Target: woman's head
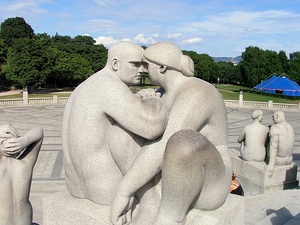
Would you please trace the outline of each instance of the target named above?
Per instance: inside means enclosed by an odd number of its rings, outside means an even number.
[[[183,54],[179,47],[173,43],[169,42],[159,42],[149,47],[145,50],[143,55],[145,59],[149,61],[158,65],[166,66],[170,69],[176,70],[181,72],[182,74],[186,76],[190,76],[190,77],[194,75],[194,63],[192,59],[188,56],[184,55]]]

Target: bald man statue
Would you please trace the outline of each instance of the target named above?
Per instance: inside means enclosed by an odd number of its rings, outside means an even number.
[[[268,156],[269,162],[266,168],[266,171],[273,172],[276,164],[278,166],[291,165],[293,160],[293,156],[292,156],[294,145],[294,129],[290,124],[286,122],[284,112],[280,111],[276,111],[272,116],[273,122],[274,120],[274,125],[271,126],[269,136],[270,140],[268,150]]]
[[[66,106],[63,117],[62,140],[64,156],[65,177],[68,190],[73,197],[84,199],[88,199],[95,203],[109,206],[112,202],[119,184],[123,178],[123,172],[121,168],[126,167],[131,164],[137,153],[136,148],[131,148],[125,144],[121,150],[114,154],[120,154],[121,161],[116,162],[112,156],[111,148],[114,143],[109,143],[109,137],[116,136],[118,142],[123,140],[113,131],[119,126],[136,136],[142,139],[151,140],[155,139],[161,135],[165,129],[168,117],[167,110],[160,97],[156,95],[153,90],[153,96],[141,98],[140,94],[134,94],[130,91],[129,86],[140,84],[141,76],[141,72],[145,72],[142,61],[143,48],[131,42],[118,42],[109,49],[107,62],[104,68],[90,77],[76,88],[70,97]],[[136,139],[136,144],[140,141]]]

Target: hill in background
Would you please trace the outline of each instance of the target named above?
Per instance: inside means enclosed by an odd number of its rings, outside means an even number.
[[[232,62],[232,58],[237,65],[242,59],[241,56],[236,56],[238,57],[211,57],[213,58],[215,62],[221,62],[219,61],[228,62]]]

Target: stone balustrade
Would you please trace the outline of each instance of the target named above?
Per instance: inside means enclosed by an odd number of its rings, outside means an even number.
[[[250,101],[232,100],[224,100],[226,106],[231,107],[236,107],[255,108],[276,109],[276,110],[280,109],[281,110],[291,110],[300,111],[300,103],[298,104],[289,104],[277,103],[273,103],[273,101],[265,102]],[[53,95],[53,97],[29,98],[28,99],[24,98],[4,99],[0,99],[0,106],[3,105],[24,105],[45,104],[66,104],[68,100],[68,97],[58,97],[57,95]]]

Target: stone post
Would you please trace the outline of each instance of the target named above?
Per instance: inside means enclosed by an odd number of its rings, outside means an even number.
[[[268,103],[268,108],[273,108],[273,101],[269,100]]]
[[[240,91],[239,98],[239,107],[242,107],[243,105],[243,91]]]
[[[28,87],[27,86],[23,88],[23,104],[28,105],[29,102],[28,97]]]
[[[58,96],[57,95],[53,95],[53,102],[54,104],[58,104]]]

